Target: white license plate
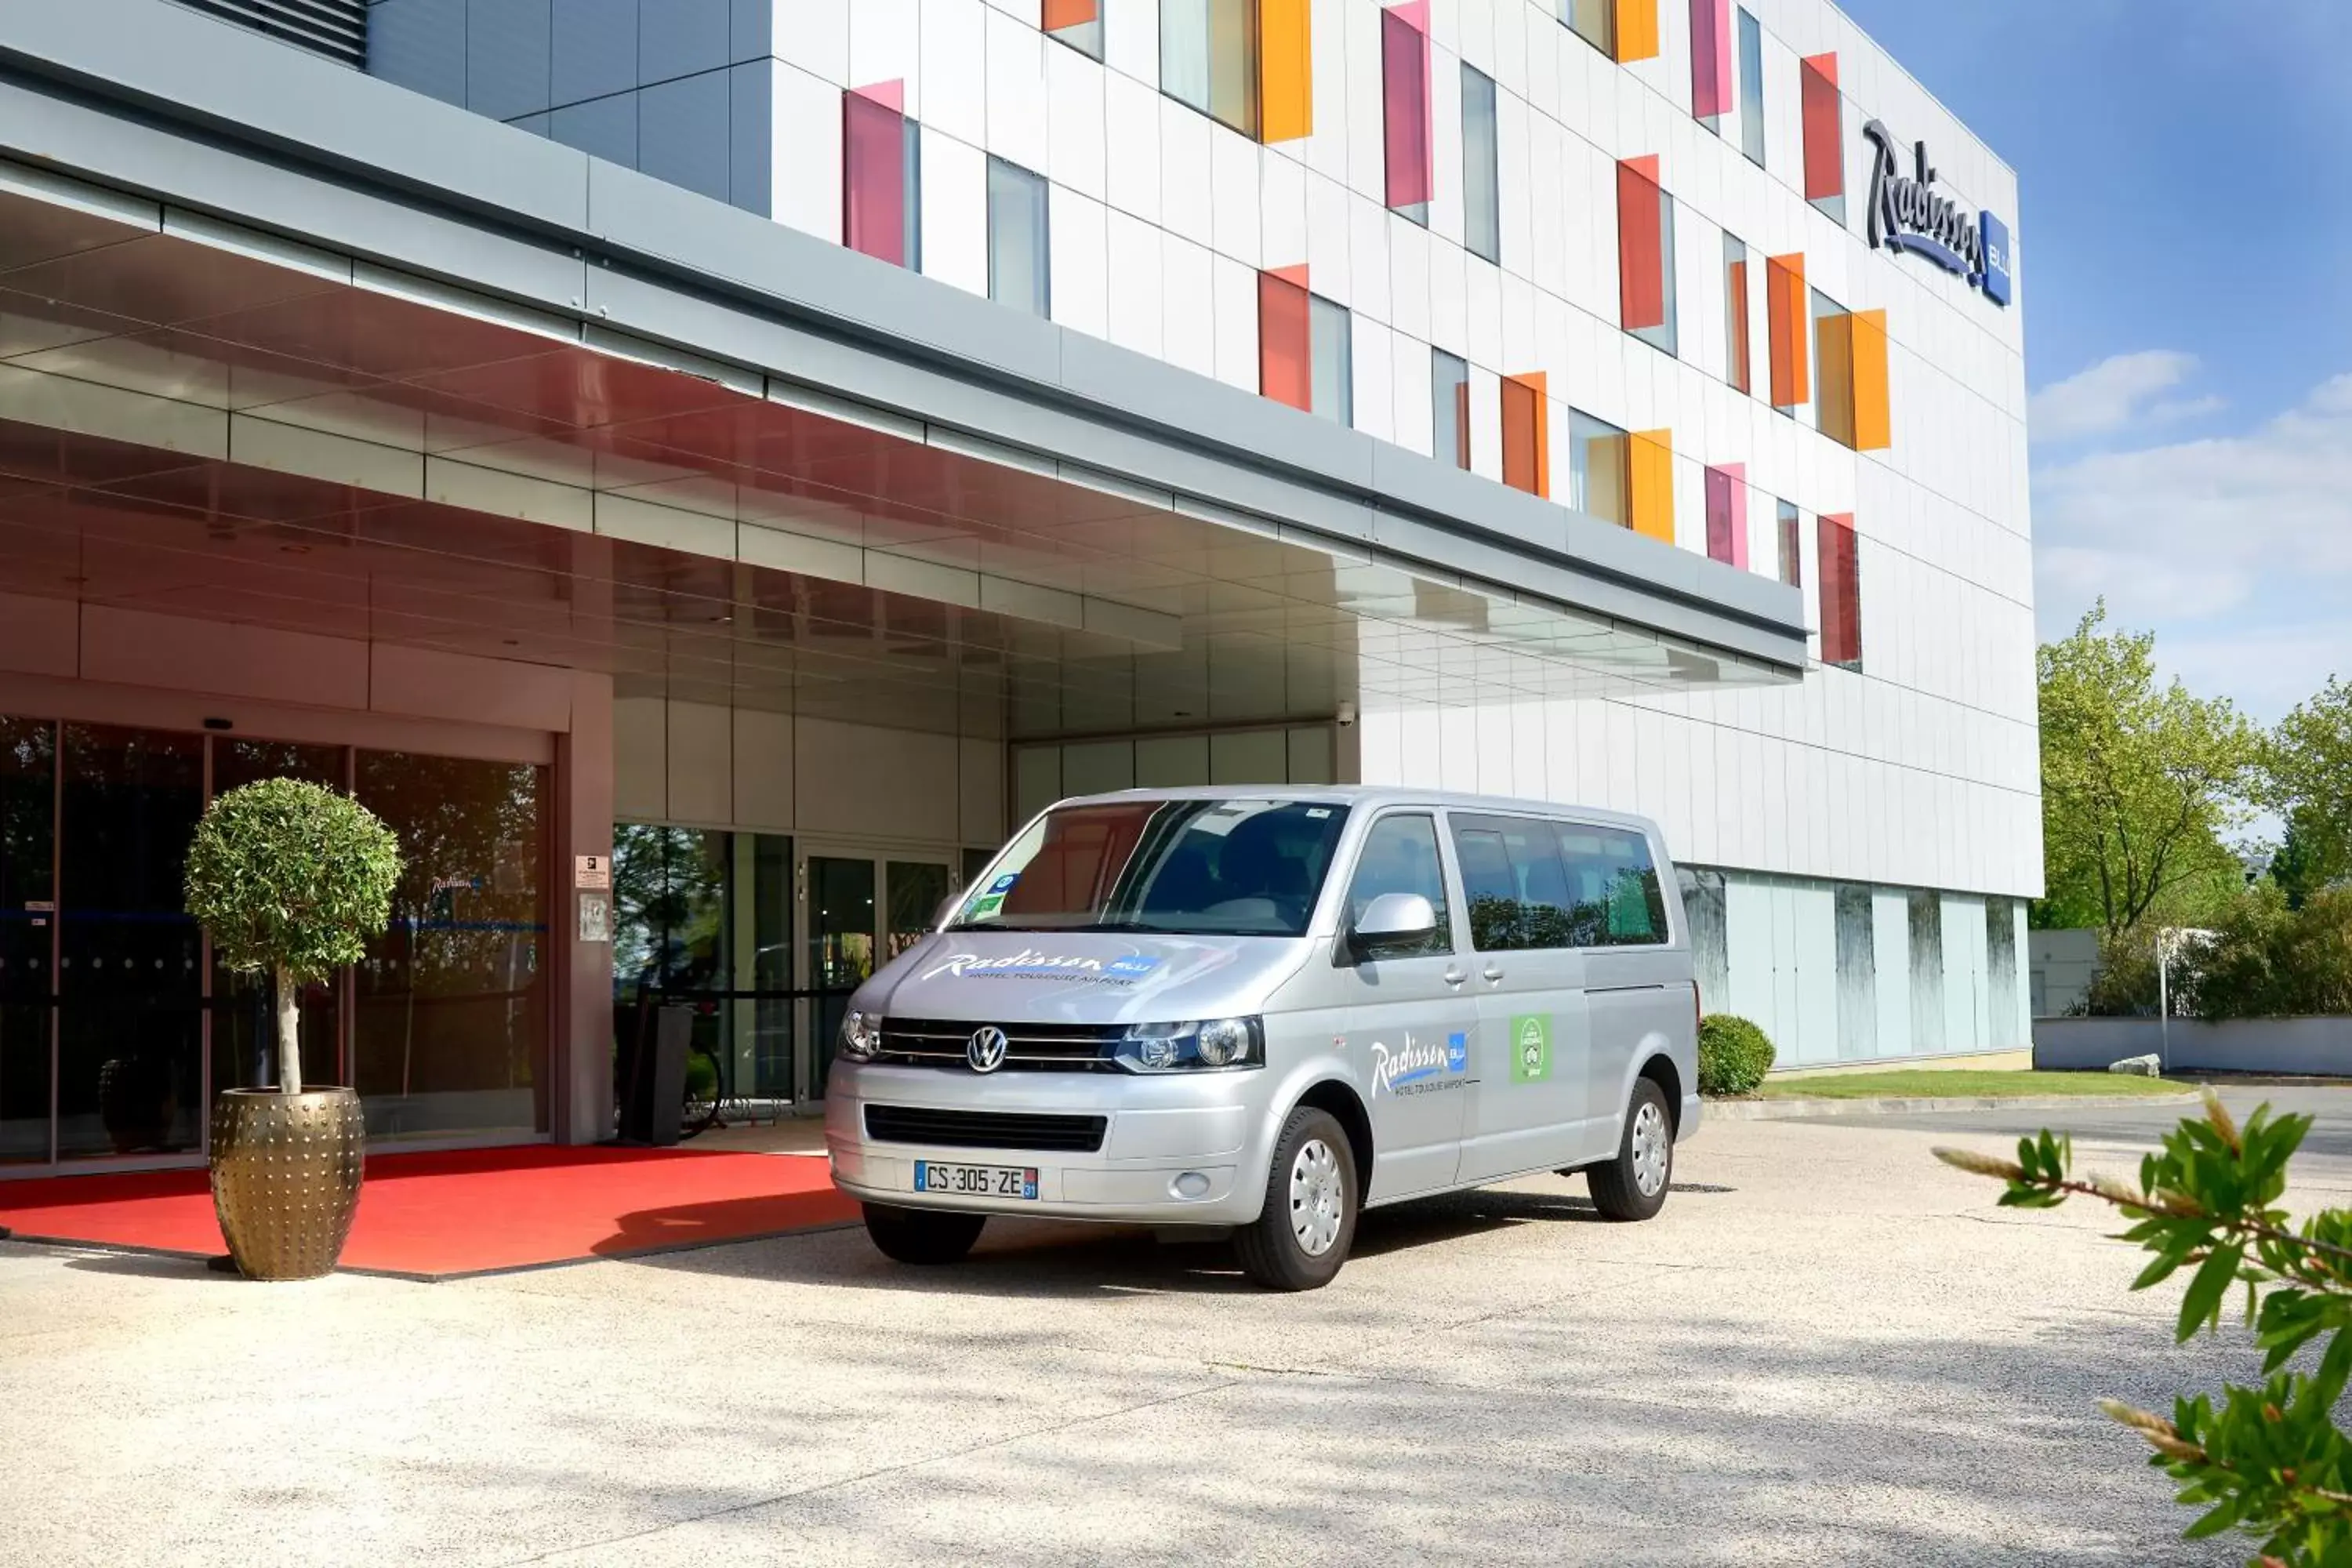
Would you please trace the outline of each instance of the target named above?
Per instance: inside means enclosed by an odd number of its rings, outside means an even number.
[[[1001,1167],[917,1161],[914,1167],[913,1191],[928,1194],[1035,1200],[1038,1196],[1038,1171],[1034,1168]]]

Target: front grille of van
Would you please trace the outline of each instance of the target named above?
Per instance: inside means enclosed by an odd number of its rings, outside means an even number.
[[[1008,1049],[1000,1071],[1112,1072],[1120,1070],[1108,1053],[1126,1030],[1123,1026],[1005,1024]],[[940,1021],[886,1018],[882,1024],[880,1048],[873,1059],[883,1064],[971,1072],[966,1049],[974,1032],[988,1026],[986,1021]]]
[[[865,1107],[866,1135],[878,1142],[942,1147],[1093,1153],[1100,1151],[1108,1123],[1106,1116],[986,1112],[873,1104]]]

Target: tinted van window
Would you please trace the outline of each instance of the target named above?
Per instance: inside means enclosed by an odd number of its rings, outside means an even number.
[[[1559,830],[1559,847],[1583,933],[1580,945],[1592,946],[1658,944],[1670,940],[1664,899],[1646,838],[1637,832],[1578,824],[1560,824]]]
[[[1473,945],[1481,952],[1580,946],[1567,870],[1559,855],[1557,825],[1542,819],[1457,816],[1451,818],[1471,921]]]

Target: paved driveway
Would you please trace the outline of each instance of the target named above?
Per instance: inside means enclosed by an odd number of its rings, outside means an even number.
[[[2213,1564],[2243,1561],[2242,1548],[2183,1546],[2165,1481],[2093,1407],[2102,1394],[2148,1404],[2252,1363],[2240,1351],[2169,1345],[2170,1300],[2126,1294],[2136,1263],[2088,1210],[2002,1214],[1990,1188],[1928,1160],[1938,1138],[2000,1145],[1958,1121],[1942,1131],[1858,1122],[1717,1124],[1682,1152],[1681,1191],[1651,1226],[1600,1223],[1577,1183],[1551,1178],[1369,1217],[1358,1259],[1323,1293],[1276,1298],[1243,1287],[1218,1247],[1164,1248],[1140,1237],[1008,1226],[961,1268],[918,1273],[882,1263],[856,1231],[439,1286],[355,1278],[265,1289],[169,1261],[0,1244],[0,1556],[7,1563],[1238,1563]]]

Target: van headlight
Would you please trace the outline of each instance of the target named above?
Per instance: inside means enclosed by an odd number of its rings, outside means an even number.
[[[1257,1068],[1265,1066],[1263,1020],[1252,1016],[1202,1021],[1134,1025],[1116,1044],[1112,1059],[1128,1071],[1145,1074]]]
[[[878,1014],[852,1009],[845,1016],[839,1034],[837,1054],[854,1060],[870,1060],[881,1050],[883,1017]]]

